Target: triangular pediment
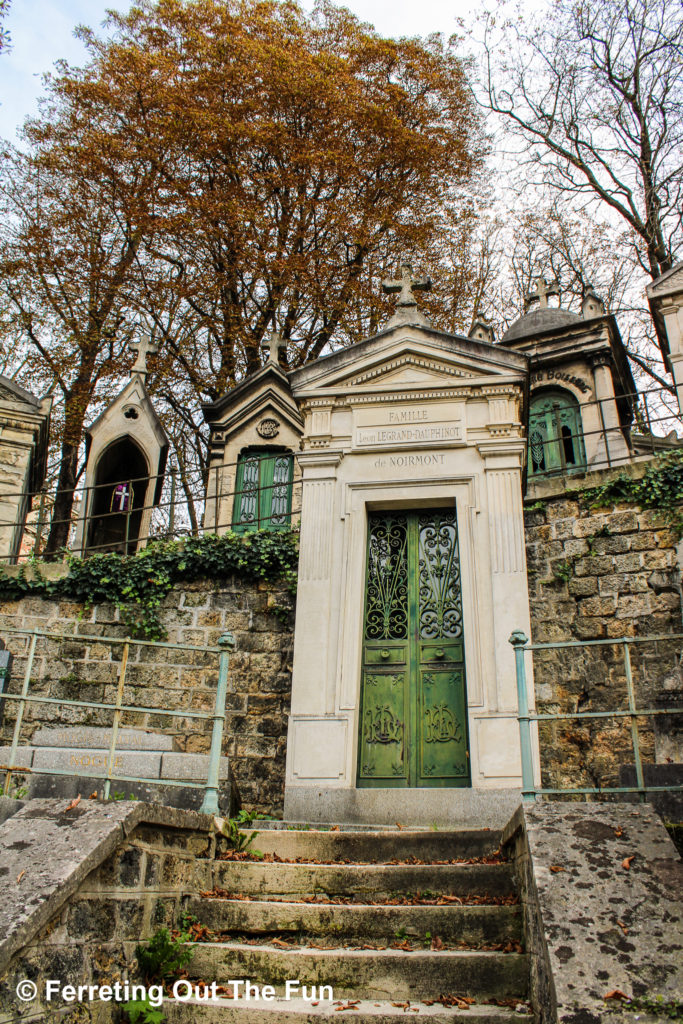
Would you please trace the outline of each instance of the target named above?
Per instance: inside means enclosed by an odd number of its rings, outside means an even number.
[[[656,298],[661,296],[683,292],[683,262],[679,262],[668,271],[652,282],[647,288],[647,293],[650,299]]]
[[[457,379],[470,378],[474,376],[471,370],[448,362],[409,352],[383,363],[376,367],[370,368],[349,378],[346,382],[350,387],[373,387],[378,385],[405,384],[429,385],[435,383],[443,383],[444,379]]]
[[[39,406],[39,400],[14,381],[0,374],[0,400],[4,403],[12,403],[29,408],[34,412]]]
[[[465,386],[498,377],[520,376],[527,372],[528,361],[525,355],[483,342],[412,325],[408,328],[396,328],[316,361],[289,374],[294,395],[328,392],[409,390],[413,388],[437,388]]]
[[[299,435],[303,429],[303,422],[299,411],[290,394],[285,392],[280,388],[271,386],[250,395],[246,394],[242,396],[242,400],[225,409],[222,416],[213,419],[211,423],[212,439],[225,442],[236,432],[248,429],[255,421],[272,420],[275,427],[279,428],[279,421],[284,421]],[[257,432],[266,440],[278,435],[264,433],[257,428]]]

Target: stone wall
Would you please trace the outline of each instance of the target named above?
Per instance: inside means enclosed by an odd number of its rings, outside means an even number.
[[[592,511],[583,508],[579,501],[565,496],[526,505],[525,520],[533,642],[615,640],[613,645],[535,652],[534,669],[537,710],[544,712],[602,711],[628,707],[624,648],[619,639],[681,633],[681,591],[676,532],[664,514],[623,505]],[[633,763],[630,719],[605,718],[540,725],[543,783],[547,786],[619,785],[619,766]],[[663,641],[629,645],[638,706],[666,708],[680,703],[682,683],[679,661],[681,641]],[[641,754],[645,762],[682,761],[680,737],[675,730],[673,717],[662,716],[655,725],[641,718]]]
[[[226,579],[215,585],[205,582],[173,588],[164,599],[160,615],[169,642],[195,646],[214,645],[225,630],[232,631],[236,644],[230,662],[226,720],[223,749],[230,762],[243,807],[277,815],[283,808],[285,748],[291,686],[292,598],[283,584]],[[33,667],[31,693],[45,697],[111,703],[115,701],[122,646],[98,641],[100,637],[124,637],[127,632],[118,609],[108,605],[86,606],[62,600],[27,598],[0,604],[1,626],[76,634],[60,642],[39,640]],[[131,645],[123,703],[157,709],[157,713],[126,712],[120,725],[173,734],[175,749],[193,754],[209,751],[212,723],[190,718],[172,718],[162,713],[165,708],[210,711],[213,707],[219,660],[216,652]],[[21,737],[26,744],[36,730],[46,724],[111,726],[112,714],[108,710],[75,708],[67,705],[41,704],[27,706]],[[0,631],[14,657],[10,692],[19,693],[24,674],[28,644],[27,638]],[[0,743],[10,740],[18,704],[6,700]]]
[[[205,815],[142,804],[116,804],[85,801],[77,808],[65,809],[64,801],[31,800],[3,826],[0,843],[3,864],[5,899],[0,915],[0,1018],[22,1021],[28,1010],[31,1020],[105,1024],[122,1019],[115,1002],[76,1001],[71,1012],[59,997],[45,1000],[47,979],[58,979],[64,985],[114,984],[129,979],[137,981],[134,947],[161,927],[176,928],[188,897],[212,887],[213,860],[225,847],[225,840],[213,832],[213,820]],[[15,995],[17,984],[25,978],[35,983],[37,1000],[22,1004]]]

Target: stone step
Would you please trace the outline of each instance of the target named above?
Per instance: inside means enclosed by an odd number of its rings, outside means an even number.
[[[193,945],[193,957],[187,969],[189,976],[210,984],[214,981],[224,984],[231,979],[250,979],[257,984],[281,987],[290,979],[297,979],[302,986],[331,985],[336,999],[382,999],[393,1001],[436,998],[443,993],[474,996],[480,1001],[487,999],[525,998],[528,987],[528,960],[526,954],[471,951],[422,951],[342,949],[323,950],[301,947],[286,951],[267,943],[256,945],[228,941],[224,943],[198,943]]]
[[[470,945],[499,943],[521,938],[521,906],[439,906],[397,906],[313,904],[278,901],[245,901],[210,898],[192,898],[187,905],[187,911],[213,932],[240,934],[288,934],[324,937],[331,940],[343,938],[361,938],[394,941],[398,936],[428,941],[437,936],[444,941],[463,942]]]
[[[263,1000],[221,999],[211,1003],[194,1000],[186,1002],[164,1001],[163,1011],[169,1024],[264,1024],[318,1024],[325,1020],[351,1019],[357,1024],[403,1024],[414,1015],[418,1020],[427,1019],[433,1024],[450,1024],[461,1019],[469,1024],[519,1024],[525,1017],[505,1007],[472,1004],[467,1011],[411,1001],[410,1008],[419,1012],[410,1014],[406,1008],[393,1006],[391,1001],[360,1000],[346,1015],[327,1001],[322,1001],[315,1007],[307,1000],[298,999],[269,1001]]]
[[[341,830],[337,831],[278,829],[261,829],[261,824],[257,819],[252,826],[260,832],[252,845],[264,854],[275,854],[284,859],[302,858],[315,861],[382,863],[414,857],[426,861],[478,858],[492,854],[499,847],[500,833],[496,830],[442,831],[390,831],[362,832]]]
[[[510,864],[403,865],[371,864],[333,865],[249,862],[224,860],[213,864],[213,885],[231,894],[262,895],[290,897],[320,895],[356,897],[359,903],[365,898],[386,898],[394,894],[438,893],[462,896],[469,894],[500,896],[513,895],[516,890]]]

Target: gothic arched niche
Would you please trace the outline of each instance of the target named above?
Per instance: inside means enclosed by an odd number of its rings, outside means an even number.
[[[99,456],[94,475],[94,489],[91,501],[86,552],[94,554],[100,552],[114,551],[124,554],[132,554],[136,552],[149,478],[149,469],[146,457],[129,434],[111,443]]]
[[[531,398],[529,420],[529,474],[535,476],[585,469],[586,461],[581,414],[578,401],[570,392],[563,389],[544,389],[533,393]]]

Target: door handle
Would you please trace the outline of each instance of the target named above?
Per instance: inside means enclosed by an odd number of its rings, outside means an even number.
[[[441,647],[435,651],[435,657],[440,659],[444,657],[444,651]]]
[[[381,653],[381,657],[383,660],[387,660],[390,656],[390,652],[388,649],[384,649],[379,653]]]

